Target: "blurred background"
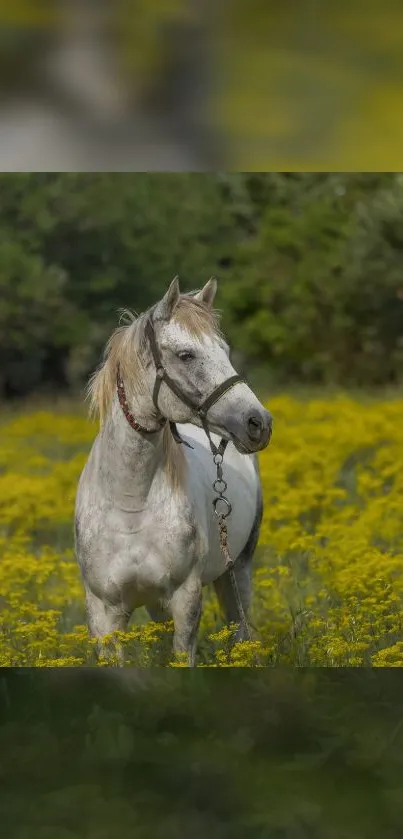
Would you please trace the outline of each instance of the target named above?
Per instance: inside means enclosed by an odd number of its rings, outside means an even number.
[[[217,304],[223,311],[223,327],[235,349],[234,366],[268,386],[321,385],[367,388],[401,384],[403,361],[403,175],[398,173],[218,173],[17,173],[0,175],[0,393],[4,398],[40,392],[78,392],[99,361],[105,342],[118,322],[118,310],[123,306],[139,312],[160,299],[175,274],[179,275],[184,292],[200,287],[213,274],[220,280]]]
[[[314,0],[230,0],[196,2],[192,0],[3,0],[0,7],[0,168],[5,171],[211,170],[219,167],[235,170],[391,170],[401,167],[403,120],[401,105],[403,86],[403,8],[399,0],[341,0],[335,5]]]
[[[150,680],[140,671],[148,689],[125,690],[122,684],[103,668],[3,668],[0,680],[0,732],[2,781],[0,809],[6,839],[113,839],[117,835],[161,839],[185,837],[220,839],[376,839],[400,839],[402,815],[402,680],[398,669],[383,669],[375,679],[373,670],[362,668],[314,668],[310,669],[272,668],[256,671],[226,669],[223,679],[210,671],[154,670]]]

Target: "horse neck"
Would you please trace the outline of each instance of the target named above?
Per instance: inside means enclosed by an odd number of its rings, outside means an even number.
[[[107,475],[108,484],[114,498],[129,497],[139,505],[145,502],[158,469],[163,459],[162,430],[150,435],[145,435],[134,430],[129,424],[116,398],[113,402],[111,413],[101,432],[102,462],[102,472]]]

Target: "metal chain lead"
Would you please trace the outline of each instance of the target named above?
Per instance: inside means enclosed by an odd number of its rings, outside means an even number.
[[[253,641],[251,635],[248,623],[241,599],[234,569],[234,562],[230,554],[228,544],[228,532],[226,520],[232,511],[232,507],[229,501],[224,494],[227,489],[227,484],[223,477],[222,462],[223,464],[223,455],[219,452],[214,455],[213,459],[217,472],[217,476],[213,484],[213,488],[217,496],[213,501],[213,506],[214,512],[217,518],[220,534],[220,545],[226,564],[226,569],[229,575],[234,594],[237,602],[238,613],[240,618],[240,624],[243,624],[249,641]],[[220,503],[226,508],[220,511],[218,507]]]

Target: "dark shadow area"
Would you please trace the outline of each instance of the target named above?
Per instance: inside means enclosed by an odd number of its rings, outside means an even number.
[[[402,676],[399,670],[228,671],[224,673],[171,671],[5,670],[0,675],[0,817],[3,833],[8,839],[113,839],[119,835],[152,836],[167,839],[180,836],[267,839],[396,839],[400,836],[403,811]]]

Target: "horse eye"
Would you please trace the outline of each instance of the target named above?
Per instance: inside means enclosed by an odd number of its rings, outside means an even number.
[[[178,357],[183,361],[188,361],[193,359],[194,357],[193,353],[188,351],[181,351],[178,353]]]

